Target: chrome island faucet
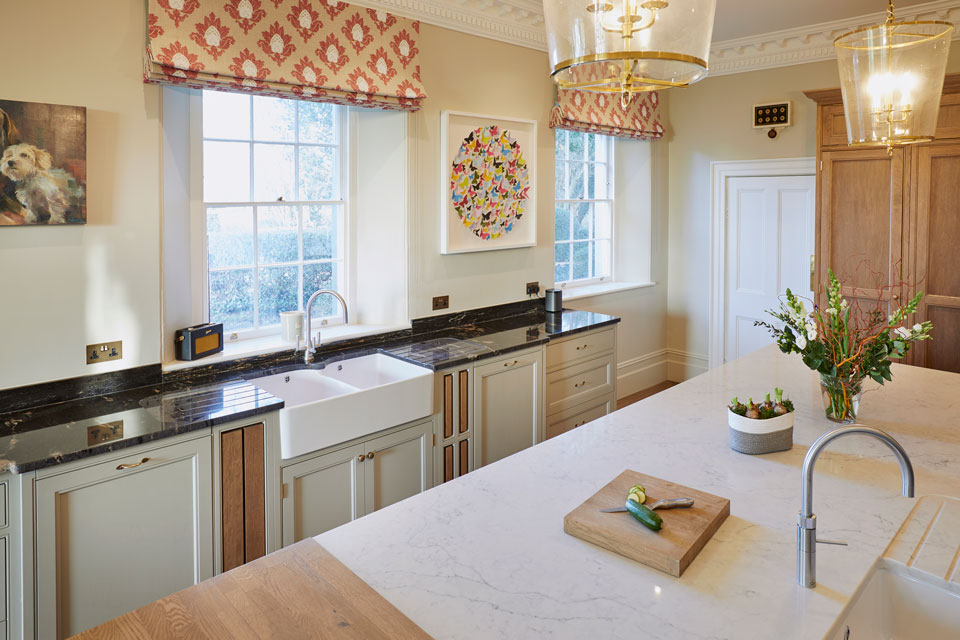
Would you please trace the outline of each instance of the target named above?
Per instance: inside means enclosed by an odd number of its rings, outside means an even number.
[[[343,311],[344,324],[349,324],[347,304],[344,298],[337,291],[323,289],[313,293],[308,300],[305,311],[306,319],[305,327],[306,335],[306,343],[304,357],[305,364],[312,364],[314,361],[314,356],[320,341],[320,335],[318,330],[317,338],[315,344],[312,334],[311,312],[314,301],[320,296],[324,294],[329,294],[338,299],[341,304]]]
[[[797,580],[800,587],[813,588],[816,583],[816,517],[813,513],[813,470],[818,457],[824,448],[835,439],[849,435],[859,434],[874,437],[888,446],[894,453],[900,465],[902,477],[902,492],[905,497],[914,497],[914,474],[911,462],[903,447],[889,434],[878,429],[861,425],[853,425],[833,430],[822,435],[811,445],[804,459],[802,470],[802,486],[801,507],[798,518],[797,539]]]

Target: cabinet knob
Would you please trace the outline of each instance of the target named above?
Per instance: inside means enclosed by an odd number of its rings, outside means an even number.
[[[362,454],[361,453],[358,457],[357,461],[359,462],[363,462],[365,458],[366,457]]]
[[[138,467],[148,462],[151,459],[148,457],[144,457],[140,462],[136,463],[121,464],[116,467],[117,470],[124,470],[133,468]]]
[[[375,456],[375,452],[369,452],[365,455],[368,460],[372,460]]]
[[[576,350],[579,351],[588,348],[589,345],[588,344],[584,344],[581,346],[576,347]]]

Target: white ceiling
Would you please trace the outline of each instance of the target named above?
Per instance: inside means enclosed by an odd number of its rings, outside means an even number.
[[[886,11],[886,0],[718,0],[713,39],[718,42],[748,37],[783,30],[846,19]],[[929,0],[895,0],[895,7],[905,9],[910,6],[929,3]]]

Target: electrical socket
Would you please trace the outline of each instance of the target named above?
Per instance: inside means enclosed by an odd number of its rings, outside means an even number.
[[[539,282],[531,282],[526,284],[526,295],[535,295],[539,294],[540,290]]]
[[[86,361],[87,365],[110,361],[122,359],[122,341],[113,341],[111,342],[87,345],[86,348]]]
[[[441,310],[449,308],[449,295],[444,295],[442,296],[437,296],[432,298],[432,309],[436,311],[437,310]]]

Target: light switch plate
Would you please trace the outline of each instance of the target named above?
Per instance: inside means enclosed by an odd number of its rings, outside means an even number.
[[[86,364],[93,364],[122,359],[122,341],[113,341],[111,342],[86,345]]]

